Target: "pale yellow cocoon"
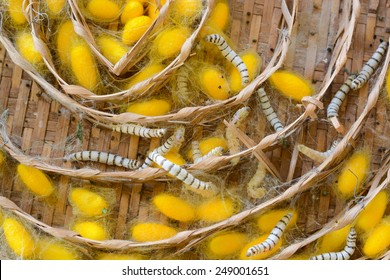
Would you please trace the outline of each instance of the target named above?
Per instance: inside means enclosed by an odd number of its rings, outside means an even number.
[[[42,171],[34,167],[28,166],[20,163],[17,167],[17,172],[21,180],[26,187],[33,193],[38,196],[42,197],[46,197],[52,194],[55,190],[54,186],[48,176]]]
[[[218,197],[214,197],[214,198],[207,200],[199,205],[197,209],[197,218],[202,221],[207,222],[216,222],[224,220],[230,217],[237,211],[237,207],[232,199],[225,197],[224,198]]]
[[[367,232],[371,231],[381,220],[385,212],[389,199],[388,195],[386,191],[383,190],[378,193],[366,207],[360,213],[357,218],[355,227],[360,230]]]
[[[222,31],[226,29],[230,20],[230,12],[228,3],[226,1],[222,1],[218,3],[217,3],[213,9],[208,19],[207,24],[208,25],[215,28],[222,30]]]
[[[22,223],[17,220],[13,218],[9,217],[4,220],[2,225],[4,233],[5,238],[8,245],[17,256],[23,258],[32,258],[35,248],[35,242],[33,237],[31,233],[24,227]]]
[[[148,65],[143,68],[136,74],[130,79],[130,81],[127,86],[128,89],[140,82],[144,81],[161,72],[165,68],[162,64],[158,63],[153,63]]]
[[[296,210],[292,209],[274,209],[276,210],[271,210],[260,215],[256,220],[258,228],[260,229],[260,232],[267,233],[267,232],[271,232],[272,230],[276,225],[286,214],[291,213],[292,213],[292,217],[289,223],[286,228],[287,229],[288,229],[295,225],[298,217],[298,214]]]
[[[200,69],[199,74],[199,81],[202,91],[208,96],[212,99],[219,100],[226,100],[229,96],[230,91],[228,82],[225,75],[221,70],[216,67],[210,65],[210,66]]]
[[[114,64],[118,62],[127,52],[128,51],[126,47],[118,40],[108,35],[102,35],[97,39],[97,43],[100,48],[102,53],[110,62]]]
[[[122,41],[123,43],[128,45],[132,45],[137,42],[151,25],[153,21],[150,17],[146,16],[140,16],[131,19],[126,23],[123,29],[122,37]]]
[[[70,63],[70,56],[72,45],[76,40],[77,40],[78,36],[74,30],[73,24],[71,20],[67,20],[60,25],[58,29],[56,41],[56,46],[57,50],[60,60],[61,63],[65,65],[69,65]]]
[[[108,239],[108,234],[104,226],[97,222],[87,221],[83,222],[79,222],[73,225],[72,229],[76,232],[80,234],[82,237],[94,240],[99,240],[99,241]]]
[[[268,238],[269,234],[264,234],[245,245],[241,250],[239,258],[242,260],[261,260],[266,259],[278,251],[281,246],[283,242],[281,238],[278,243],[271,250],[249,257],[246,256],[248,249],[255,245],[259,244],[264,241]]]
[[[72,188],[69,194],[69,198],[70,202],[76,209],[80,214],[84,216],[89,217],[101,216],[107,213],[109,207],[107,202],[104,197],[90,190],[83,188]]]
[[[219,257],[223,257],[230,256],[239,252],[243,246],[247,243],[247,237],[244,233],[236,232],[224,232],[226,233],[219,234],[211,238],[207,245],[208,253],[212,258],[212,256]]]
[[[328,233],[321,237],[318,242],[319,246],[318,247],[317,254],[320,254],[328,252],[337,252],[342,250],[346,244],[347,237],[349,233],[351,226],[352,225],[348,225],[342,228]]]
[[[365,255],[371,258],[374,258],[378,256],[382,253],[389,249],[390,245],[390,216],[383,218],[382,220],[369,234],[363,245],[363,249],[362,250]]]
[[[62,11],[65,6],[66,0],[46,0],[47,5],[51,14],[56,15],[57,15]]]
[[[24,0],[8,0],[8,11],[11,19],[14,24],[18,25],[22,25],[28,22],[23,12],[23,4]]]
[[[43,59],[41,55],[35,47],[34,44],[33,38],[31,33],[26,31],[18,34],[16,38],[16,46],[22,56],[30,63],[34,65],[35,65],[43,61]]]
[[[113,20],[119,16],[120,12],[120,8],[118,4],[114,1],[108,0],[90,0],[87,6],[87,10],[89,11],[93,18],[99,21],[101,20],[104,21],[108,21]]]
[[[71,63],[71,68],[74,75],[79,85],[89,90],[93,90],[98,86],[99,80],[99,74],[96,61],[88,45],[84,43],[80,43],[71,48],[71,53],[70,57]]]
[[[166,193],[162,193],[155,196],[152,201],[155,207],[162,213],[171,219],[183,222],[189,222],[195,220],[196,216],[195,207],[181,198]]]
[[[171,104],[169,101],[162,99],[152,99],[145,101],[135,102],[131,104],[127,107],[127,112],[148,116],[158,116],[167,114],[171,109]]]
[[[135,225],[131,230],[131,236],[133,240],[140,242],[144,242],[161,240],[169,238],[175,235],[177,232],[175,229],[166,225],[157,223],[142,223]]]
[[[124,7],[121,16],[121,22],[122,24],[126,24],[130,19],[141,16],[144,14],[144,8],[141,2],[135,1],[128,1],[126,5]]]
[[[169,28],[161,32],[156,38],[153,43],[157,51],[158,56],[164,59],[171,58],[178,54],[187,38],[191,35],[190,31],[187,27],[177,26],[179,27]]]
[[[41,239],[43,240],[38,240],[37,245],[36,254],[38,259],[45,260],[75,260],[80,259],[80,254],[76,250],[72,248],[68,245],[66,245],[62,242],[47,238]]]

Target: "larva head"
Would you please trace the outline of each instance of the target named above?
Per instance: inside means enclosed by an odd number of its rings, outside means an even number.
[[[99,260],[143,260],[147,259],[143,255],[135,253],[131,254],[110,253],[109,253],[101,253],[97,255],[96,259]]]
[[[278,90],[281,94],[294,100],[299,102],[303,97],[307,96],[311,96],[314,92],[314,88],[310,81],[306,79],[298,74],[290,71],[282,70],[278,70],[269,77],[269,80],[272,86]]]
[[[76,249],[65,243],[60,241],[57,241],[51,238],[43,238],[38,240],[37,244],[36,253],[38,259],[45,260],[77,260],[81,258],[80,253]]]
[[[235,213],[236,213],[239,208],[237,202],[233,201],[231,198],[218,196],[207,200],[199,205],[197,209],[197,215],[198,219],[207,223],[213,223],[221,221],[226,219],[230,217]]]
[[[128,1],[124,7],[120,17],[121,21],[122,24],[126,24],[130,19],[141,16],[144,14],[144,8],[141,2],[135,1]]]
[[[248,237],[245,233],[230,231],[232,232],[225,232],[221,234],[218,234],[210,238],[210,240],[208,241],[206,254],[211,258],[225,258],[229,257],[230,258],[238,253],[241,249],[247,242]]]
[[[60,14],[63,10],[65,6],[66,2],[66,0],[47,0],[45,1],[48,9],[52,17],[54,17]]]
[[[97,38],[97,43],[102,53],[110,62],[114,64],[118,62],[127,52],[128,51],[127,49],[120,41],[113,37],[109,35],[103,35]]]
[[[20,163],[17,167],[17,172],[19,177],[25,186],[34,194],[40,197],[48,197],[53,193],[55,189],[49,177],[42,171],[34,167],[28,166]]]
[[[345,198],[349,198],[359,191],[360,188],[363,184],[366,178],[370,168],[371,158],[370,153],[366,150],[359,150],[352,154],[352,156],[346,160],[343,168],[338,177],[337,188],[338,192]]]
[[[140,16],[131,19],[126,23],[123,29],[122,38],[122,42],[127,45],[132,45],[136,43],[142,36],[151,25],[153,21],[150,17],[146,16]]]
[[[136,74],[131,78],[129,83],[127,84],[126,88],[129,89],[138,83],[139,83],[148,79],[164,70],[165,67],[160,63],[152,63],[148,65],[147,65],[143,68]]]
[[[159,33],[155,40],[153,42],[153,47],[156,53],[159,58],[164,59],[172,58],[180,52],[182,47],[186,40],[190,37],[191,33],[187,27],[183,26],[178,26],[176,27],[168,28]]]
[[[195,207],[186,201],[178,197],[166,193],[162,193],[155,196],[152,201],[155,207],[162,213],[166,216],[174,220],[185,222],[189,222],[195,220]]]
[[[386,216],[388,217],[383,218],[379,224],[375,226],[375,228],[370,232],[368,236],[364,242],[362,251],[364,255],[370,258],[375,258],[390,248],[390,216]]]
[[[226,0],[221,0],[215,5],[207,21],[206,25],[211,26],[220,30],[226,30],[227,27],[230,21],[230,14],[229,5]]]
[[[12,21],[15,25],[19,26],[23,25],[27,23],[27,20],[24,14],[23,9],[24,11],[26,7],[28,3],[29,2],[22,0],[8,0],[8,12],[10,17]]]
[[[258,227],[260,230],[260,232],[271,232],[272,230],[275,226],[286,214],[291,213],[292,217],[286,228],[287,229],[288,229],[295,225],[298,218],[298,212],[293,209],[289,209],[285,208],[287,209],[277,209],[266,212],[260,215],[256,220]]]
[[[73,24],[71,20],[67,20],[60,24],[58,28],[58,30],[56,40],[56,46],[58,55],[60,59],[60,62],[65,65],[69,65],[70,63],[70,54],[72,46],[73,43],[78,40],[79,37],[74,30]]]
[[[322,254],[328,252],[336,252],[341,251],[344,247],[345,246],[347,237],[351,228],[351,224],[337,230],[329,232],[319,239],[318,244],[317,254]]]
[[[89,239],[101,241],[109,238],[107,230],[101,223],[92,221],[81,221],[83,222],[78,222],[73,225],[72,230],[78,233],[83,237]]]
[[[127,107],[127,112],[148,116],[158,116],[167,114],[171,109],[171,103],[167,100],[154,98],[146,101],[140,101],[132,103]]]
[[[90,14],[91,14],[91,18],[97,21],[107,22],[112,21],[118,17],[119,17],[120,13],[120,7],[117,2],[118,1],[110,0],[90,0],[87,5],[87,9]]]
[[[255,254],[250,256],[247,256],[248,251],[251,247],[261,243],[261,242],[265,241],[268,237],[269,233],[267,233],[263,235],[246,244],[242,249],[240,253],[239,259],[244,260],[259,260],[266,259],[278,251],[282,244],[282,239],[280,239],[278,243],[270,250],[259,254]]]
[[[156,223],[148,222],[150,223],[141,223],[137,224],[131,228],[131,237],[134,241],[143,242],[154,241],[166,239],[171,237],[177,234],[177,231],[173,228],[164,224]]]
[[[95,217],[102,216],[108,213],[109,205],[105,198],[97,193],[90,190],[86,188],[74,188],[70,190],[69,196],[69,200],[71,204],[74,209],[79,215],[87,217]]]
[[[30,63],[34,65],[36,65],[42,62],[43,62],[43,58],[39,52],[35,47],[32,35],[30,32],[26,31],[22,31],[17,34],[16,37],[15,42],[16,40],[16,46],[20,53],[23,57],[25,59]]]
[[[201,88],[204,93],[212,99],[217,100],[225,100],[229,98],[230,91],[228,81],[227,83],[226,75],[218,68],[210,65],[199,70],[199,83]]]
[[[187,20],[191,20],[198,16],[200,13],[202,9],[202,0],[177,0],[172,3],[171,11],[175,19],[180,21]]]

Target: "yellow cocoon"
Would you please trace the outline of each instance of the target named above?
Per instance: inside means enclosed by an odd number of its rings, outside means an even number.
[[[93,18],[97,19],[95,20],[108,21],[113,20],[118,17],[120,12],[120,8],[118,4],[114,1],[106,0],[90,0],[87,6],[88,11],[89,11]]]
[[[71,205],[78,210],[81,215],[88,217],[100,216],[106,214],[108,208],[108,204],[106,200],[100,195],[94,192],[84,188],[73,188],[69,194],[69,198]]]
[[[57,15],[61,12],[65,5],[66,1],[67,0],[46,0],[46,3],[50,11],[53,15]]]
[[[79,254],[76,250],[61,242],[55,241],[51,239],[47,238],[38,241],[36,250],[37,254],[36,254],[39,259],[44,260],[75,260],[80,259],[80,255]]]
[[[150,0],[149,2],[148,0],[148,5],[147,12],[148,16],[152,18],[154,20],[158,17],[159,13],[159,10],[156,4],[156,1],[154,0]],[[160,3],[161,7],[166,4],[166,0],[161,0]]]
[[[110,62],[114,64],[118,62],[127,52],[127,48],[118,40],[108,35],[102,35],[97,39],[97,43],[100,48],[102,53]]]
[[[222,198],[218,197],[213,198],[208,200],[200,204],[197,209],[197,215],[198,219],[207,222],[216,222],[227,219],[232,216],[235,212],[237,208],[233,200],[227,197]]]
[[[364,150],[361,150],[354,153],[346,162],[341,172],[338,177],[337,188],[340,194],[348,198],[354,195],[354,193],[358,191],[362,185],[369,171],[371,158],[369,152]]]
[[[42,197],[46,197],[52,194],[54,190],[54,186],[46,174],[37,168],[28,166],[20,163],[17,167],[17,171],[19,176],[21,180],[28,189],[33,193],[38,196]]]
[[[247,240],[247,236],[243,233],[235,232],[226,232],[226,233],[215,235],[217,236],[212,237],[208,243],[208,250],[210,255],[218,257],[224,257],[232,255],[238,253],[245,244]]]
[[[174,56],[179,53],[183,45],[186,40],[191,34],[189,29],[185,27],[179,27],[171,28],[166,29],[159,34],[153,42],[153,44],[157,51],[157,55],[164,59],[170,58]]]
[[[389,199],[386,191],[380,191],[371,201],[360,213],[357,218],[355,227],[360,230],[367,232],[371,230],[379,223],[383,216],[385,212],[387,204]]]
[[[200,0],[177,0],[173,2],[172,7],[172,12],[176,19],[177,18],[192,18],[198,15],[200,11],[202,8],[202,1]]]
[[[181,166],[187,163],[186,162],[182,156],[176,151],[170,150],[164,157],[170,161],[180,166]]]
[[[177,232],[175,229],[166,225],[157,223],[141,223],[134,226],[131,231],[132,239],[139,242],[144,242],[161,240],[169,238],[175,235]]]
[[[17,220],[13,218],[9,217],[4,220],[2,225],[4,233],[7,243],[14,253],[18,256],[24,258],[28,258],[32,257],[35,249],[35,242],[33,237],[25,227]]]
[[[222,2],[217,3],[213,9],[208,19],[207,24],[208,25],[215,28],[222,30],[222,31],[225,30],[228,25],[230,18],[229,4],[225,1],[220,1]]]
[[[170,218],[178,221],[185,222],[193,221],[195,218],[195,207],[182,199],[172,195],[164,193],[155,196],[152,201],[155,206],[159,211],[165,215]]]
[[[295,225],[298,217],[298,212],[293,209],[275,209],[277,210],[272,210],[260,215],[257,219],[257,225],[261,232],[271,232],[272,230],[276,225],[286,214],[291,213],[293,214],[289,224],[287,225],[286,229],[288,229]]]
[[[78,36],[74,30],[73,24],[71,20],[68,20],[64,22],[59,26],[56,40],[56,44],[57,50],[61,63],[65,65],[69,65],[70,61],[70,55],[72,44],[73,44],[76,39],[77,41]]]
[[[370,233],[367,239],[365,240],[362,251],[367,257],[374,258],[382,253],[387,250],[390,245],[390,218],[389,216],[383,219]]]
[[[41,54],[37,51],[34,45],[33,38],[31,33],[26,31],[18,34],[16,38],[16,46],[22,56],[30,63],[34,65],[43,61]]]
[[[130,19],[127,23],[126,23],[123,29],[122,40],[123,43],[128,45],[132,45],[137,42],[151,25],[153,21],[150,17],[146,16],[141,16]]]
[[[350,230],[351,226],[352,225],[348,225],[338,230],[333,231],[326,234],[319,240],[318,253],[319,254],[325,253],[328,252],[336,252],[341,251],[344,247],[346,243],[346,240]]]
[[[247,67],[249,73],[250,81],[251,81],[259,74],[261,67],[262,60],[261,58],[256,51],[250,50],[240,55],[240,56]],[[236,67],[230,67],[230,76],[229,74],[230,80],[229,79],[230,90],[233,92],[237,92],[241,90],[244,86],[242,84],[242,79],[238,70]]]
[[[210,66],[200,69],[199,76],[199,82],[203,92],[211,98],[217,100],[226,100],[229,96],[230,91],[228,83],[224,74],[221,70],[216,67],[210,65]]]
[[[249,257],[245,256],[249,248],[260,243],[264,241],[268,238],[269,234],[264,234],[249,243],[242,248],[244,249],[241,250],[239,258],[242,260],[260,260],[265,259],[269,257],[275,253],[277,251],[278,251],[282,244],[282,239],[280,239],[278,243],[271,250]]]
[[[210,152],[213,149],[217,147],[221,147],[225,150],[223,151],[227,151],[228,147],[227,146],[227,142],[225,138],[219,137],[208,137],[210,138],[201,139],[203,140],[199,141],[199,147],[200,151],[203,156]],[[188,154],[188,156],[192,161],[192,150],[190,150]]]
[[[8,0],[8,11],[11,19],[13,23],[17,25],[21,25],[27,23],[27,20],[23,12],[23,4],[24,0]]]
[[[102,253],[98,255],[96,259],[99,260],[144,260],[145,258],[143,255],[139,254],[126,254],[108,253]]]
[[[284,70],[278,70],[269,77],[269,80],[272,86],[278,90],[282,94],[296,101],[300,101],[305,96],[310,96],[314,93],[314,88],[310,81],[309,81],[297,74],[293,72]]]
[[[169,101],[162,99],[158,99],[154,98],[146,101],[135,102],[131,104],[127,107],[127,112],[148,116],[158,116],[167,114],[171,109],[171,105]]]
[[[121,22],[122,24],[126,24],[130,19],[137,17],[142,16],[144,12],[143,4],[137,1],[128,1],[126,5],[124,7],[121,16]]]
[[[99,74],[96,62],[94,58],[88,45],[84,43],[80,43],[72,47],[70,56],[71,64],[72,71],[79,85],[89,90],[92,90],[97,87],[99,80]]]
[[[94,240],[99,240],[99,241],[108,239],[108,235],[105,228],[100,224],[97,222],[86,221],[84,222],[79,222],[73,225],[72,229],[76,232],[80,234],[82,237]]]
[[[165,68],[162,64],[158,63],[153,63],[148,65],[143,68],[136,74],[130,79],[130,81],[127,86],[127,89],[131,88],[131,87],[140,82],[144,81],[161,72]]]

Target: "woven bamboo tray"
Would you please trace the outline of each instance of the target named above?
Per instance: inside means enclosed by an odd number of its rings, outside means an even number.
[[[225,180],[227,194],[236,192],[230,189],[236,179],[226,178],[238,174],[245,178],[244,170],[249,167],[254,168],[256,160],[268,160],[283,183],[274,193],[260,200],[249,199],[239,213],[228,219],[213,225],[175,223],[175,227],[184,230],[172,238],[156,242],[140,243],[128,240],[127,226],[135,220],[150,220],[168,222],[168,218],[150,208],[150,200],[154,195],[177,186],[173,180],[144,181],[164,175],[160,170],[151,169],[143,173],[123,172],[122,179],[131,178],[127,183],[120,180],[110,183],[98,183],[115,191],[116,204],[110,215],[113,240],[101,241],[87,240],[68,230],[73,218],[72,208],[67,200],[67,193],[71,185],[80,181],[54,170],[42,159],[63,157],[65,143],[79,141],[83,149],[108,150],[132,157],[150,147],[157,147],[159,140],[155,139],[145,143],[137,137],[122,135],[95,125],[86,119],[82,120],[82,142],[77,136],[80,119],[70,110],[49,98],[38,84],[18,66],[12,63],[4,48],[0,50],[1,66],[0,107],[8,110],[6,129],[12,144],[23,152],[23,157],[13,152],[8,143],[4,143],[4,149],[10,153],[6,164],[0,174],[1,194],[0,204],[2,208],[17,215],[42,232],[79,245],[85,252],[86,258],[92,257],[97,250],[140,252],[162,258],[183,254],[181,258],[203,258],[202,253],[187,255],[188,250],[201,248],[203,240],[212,234],[227,228],[241,228],[254,215],[275,206],[294,206],[300,213],[294,235],[274,258],[286,259],[300,249],[311,244],[324,234],[348,224],[381,189],[388,188],[390,178],[388,153],[390,146],[387,140],[390,136],[389,114],[390,104],[381,90],[389,59],[377,71],[369,85],[349,95],[341,110],[341,121],[345,132],[341,135],[326,119],[322,104],[325,108],[346,77],[342,67],[356,73],[375,51],[380,39],[387,40],[390,22],[385,1],[327,1],[310,3],[303,1],[298,4],[297,18],[289,42],[288,51],[282,67],[296,70],[315,83],[318,94],[315,99],[310,99],[295,114],[289,112],[295,105],[276,95],[274,103],[281,121],[289,125],[280,133],[272,133],[263,118],[257,118],[256,133],[250,131],[254,127],[248,126],[249,137],[240,131],[235,131],[243,143],[242,162],[237,168],[225,167],[215,171],[212,160],[198,169],[205,170],[214,170],[213,175]],[[241,47],[250,45],[256,47],[265,61],[271,58],[277,38],[266,36],[280,19],[281,1],[231,1],[233,20],[231,30],[232,39]],[[351,149],[363,146],[369,148],[372,154],[371,174],[364,190],[365,198],[346,201],[339,199],[332,187],[332,174]],[[57,200],[52,205],[35,198],[16,179],[15,162],[12,157],[18,160],[22,158],[31,164],[56,173],[50,173],[58,188]],[[296,144],[300,143],[324,151],[338,136],[341,140],[334,154],[319,166],[297,152]],[[89,173],[85,178],[102,181],[110,181],[110,174],[121,174],[118,168],[100,166],[93,176]],[[196,128],[207,132],[207,125]],[[157,248],[164,248],[159,255],[155,254]],[[255,99],[249,99],[249,104],[255,104]],[[389,252],[380,257],[389,258]],[[214,166],[224,166],[219,161]]]

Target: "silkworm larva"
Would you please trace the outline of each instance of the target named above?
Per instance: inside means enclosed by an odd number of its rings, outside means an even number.
[[[194,92],[190,91],[188,86],[189,80],[189,71],[186,67],[182,66],[184,67],[180,67],[177,73],[176,78],[176,83],[175,88],[172,92],[172,97],[174,101],[180,105],[184,106],[190,104],[191,99],[193,98]]]
[[[338,112],[342,103],[344,100],[346,96],[351,89],[352,81],[357,77],[354,74],[349,76],[345,82],[336,93],[335,95],[328,106],[327,111],[327,118],[338,117]]]
[[[268,121],[272,126],[276,132],[277,132],[283,129],[283,126],[272,107],[268,97],[264,89],[265,88],[261,88],[257,91],[260,99],[262,109],[265,116]]]
[[[202,154],[199,147],[199,142],[195,140],[196,141],[192,141],[192,155],[194,162],[195,163],[199,162],[203,155]]]
[[[130,169],[136,169],[140,167],[140,162],[136,160],[132,159],[125,158],[121,156],[114,154],[105,152],[93,151],[80,151],[82,152],[78,152],[70,154],[66,157],[67,160],[72,161],[89,161],[103,163],[109,165],[114,165],[127,168]]]
[[[356,247],[356,240],[357,234],[355,228],[351,227],[351,228],[348,235],[346,245],[342,251],[338,252],[333,252],[325,253],[315,256],[311,257],[310,260],[346,260],[350,259],[354,252]]]
[[[260,198],[264,196],[266,192],[265,188],[261,186],[261,182],[262,183],[267,173],[265,167],[263,163],[259,162],[256,171],[254,175],[250,180],[247,185],[247,191],[250,196],[254,198]]]
[[[218,47],[224,57],[232,63],[238,70],[241,76],[243,85],[248,84],[250,80],[249,73],[247,67],[243,61],[237,53],[233,50],[231,48],[227,43],[226,41],[221,35],[217,34],[212,34],[205,37],[205,40],[214,44]]]
[[[259,254],[263,252],[271,250],[279,241],[281,237],[287,226],[291,220],[292,216],[292,213],[288,213],[280,220],[272,230],[270,234],[266,240],[261,243],[256,245],[249,248],[246,254],[247,257],[251,257],[251,256]]]
[[[299,144],[297,147],[300,152],[304,154],[311,159],[317,162],[321,162],[323,161],[333,153],[338,143],[337,139],[335,142],[334,140],[331,146],[328,150],[324,152],[320,152],[316,150],[310,148],[302,144]]]
[[[352,81],[351,88],[354,90],[361,88],[368,80],[379,65],[380,62],[385,54],[386,50],[387,50],[388,44],[387,42],[382,42],[372,56],[366,63],[361,70],[356,78]]]
[[[121,124],[119,125],[113,125],[111,126],[113,130],[119,132],[142,137],[147,138],[157,137],[161,137],[166,133],[167,129],[163,128],[159,129],[153,129],[134,124]]]
[[[197,163],[202,161],[212,156],[220,156],[222,155],[224,150],[223,147],[219,147],[221,146],[217,147],[213,149],[205,155],[195,160],[194,163]]]

